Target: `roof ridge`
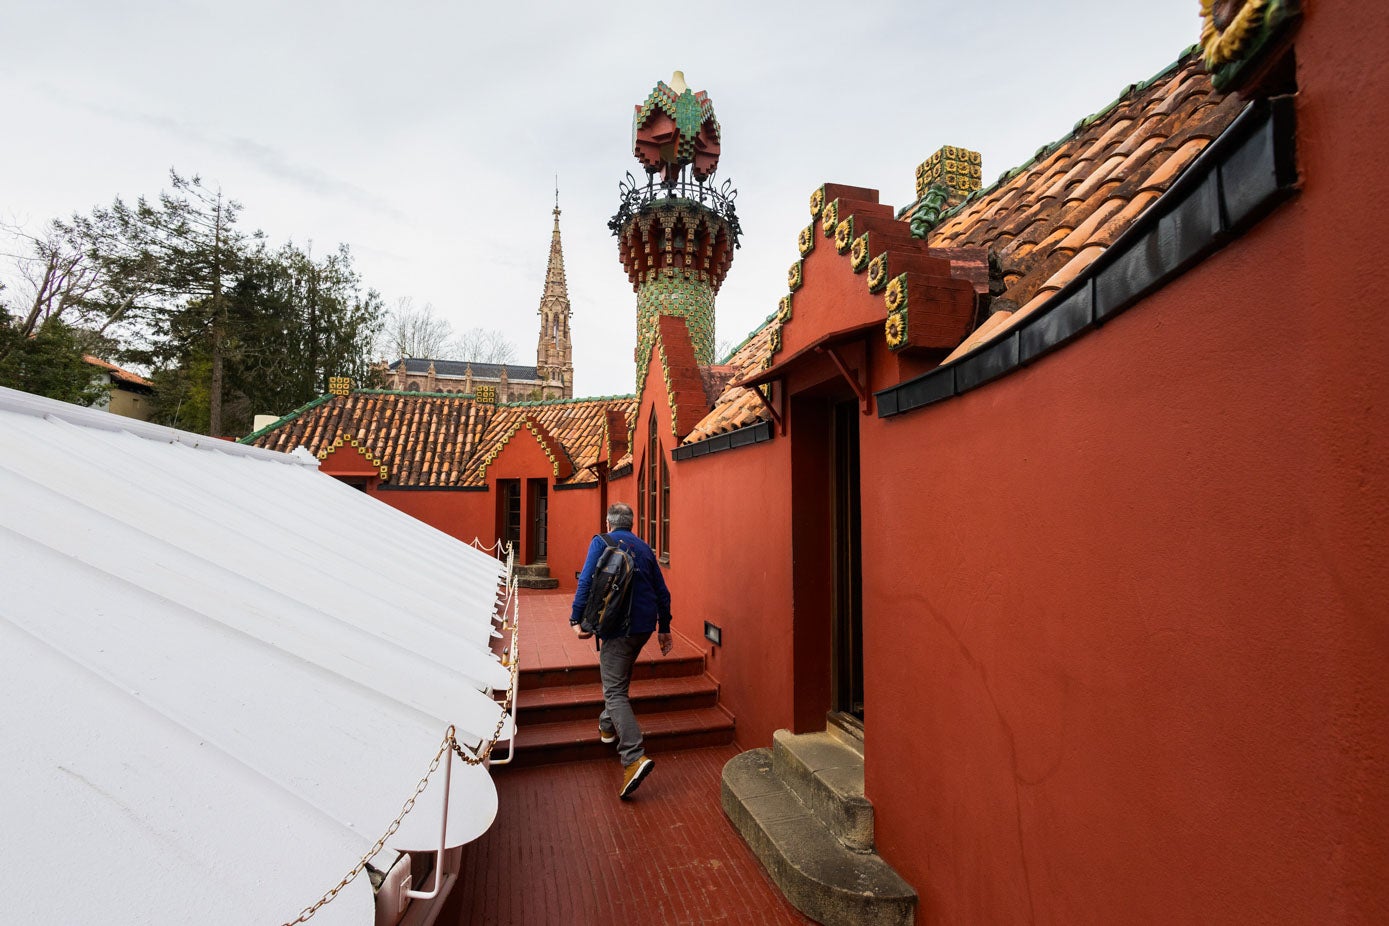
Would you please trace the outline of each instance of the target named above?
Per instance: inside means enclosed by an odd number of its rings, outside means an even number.
[[[333,398],[333,393],[326,393],[304,404],[269,424],[237,440],[236,443],[246,444],[274,430],[280,426],[299,417],[303,413]]]
[[[364,388],[353,390],[352,394],[373,395],[393,395],[413,397],[434,397],[456,399],[466,399],[476,401],[476,394],[435,392]]]
[[[600,402],[636,399],[635,394],[617,394],[604,396],[539,400],[527,400],[515,402],[497,403],[499,407],[523,407],[546,406],[566,404],[576,404],[586,402]]]
[[[1200,44],[1196,43],[1187,47],[1180,52],[1177,58],[1145,80],[1128,84],[1117,97],[1100,109],[1076,122],[1071,131],[1052,142],[1039,147],[1027,161],[1001,173],[993,183],[972,192],[959,203],[941,213],[937,222],[937,227],[964,209],[968,204],[993,192],[999,187],[1057,149],[1126,100],[1152,86],[1155,82],[1184,65],[1189,58],[1200,52]],[[900,220],[921,202],[919,198],[910,201],[897,211],[896,218]]]
[[[717,365],[726,365],[733,357],[739,351],[755,338],[765,327],[777,317],[779,310],[770,314],[765,318],[745,336],[743,340],[733,347]]]

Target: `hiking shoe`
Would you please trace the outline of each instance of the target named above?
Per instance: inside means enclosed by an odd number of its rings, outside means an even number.
[[[600,742],[604,744],[610,744],[616,742],[617,738],[617,733],[605,730],[600,724],[599,729]]]
[[[654,768],[654,760],[644,757],[624,767],[624,775],[623,784],[619,794],[620,798],[626,799],[637,789],[642,781]]]

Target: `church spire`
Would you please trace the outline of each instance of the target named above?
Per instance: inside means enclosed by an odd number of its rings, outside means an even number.
[[[553,210],[554,224],[545,282],[538,312],[541,317],[536,366],[544,398],[573,398],[573,371],[569,321],[571,313],[564,268],[559,220],[561,212],[558,201],[558,189],[556,180],[555,206]]]

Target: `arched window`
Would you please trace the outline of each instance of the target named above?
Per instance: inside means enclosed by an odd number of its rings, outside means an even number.
[[[657,418],[653,407],[648,423],[648,438],[646,450],[638,478],[639,532],[662,560],[667,561],[669,557],[669,470],[657,434]]]

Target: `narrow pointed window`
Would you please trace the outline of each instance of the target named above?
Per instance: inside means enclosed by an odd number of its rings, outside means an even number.
[[[668,561],[669,557],[670,533],[670,497],[669,474],[665,458],[662,453],[659,457],[660,491],[660,542],[659,547],[660,555],[663,561]]]
[[[662,552],[659,548],[657,532],[659,496],[659,476],[658,463],[661,451],[657,435],[657,419],[653,408],[648,423],[648,443],[646,455],[645,490],[645,520],[643,534],[644,539],[655,548],[658,554]]]

